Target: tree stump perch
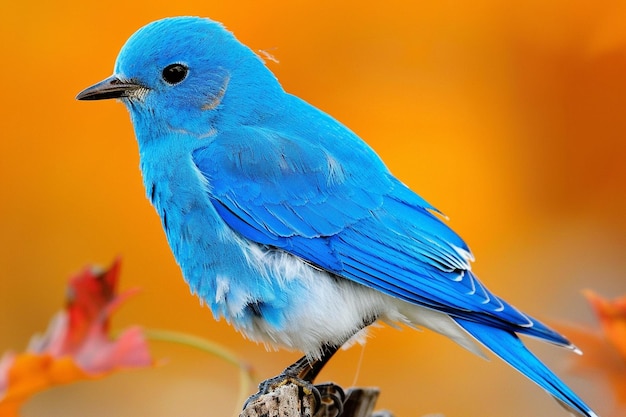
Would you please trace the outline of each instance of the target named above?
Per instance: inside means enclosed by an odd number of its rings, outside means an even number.
[[[372,412],[380,392],[378,388],[366,388],[352,387],[346,393],[346,398],[343,405],[344,409],[340,416],[334,416],[316,415],[312,407],[316,400],[313,394],[303,394],[301,388],[293,383],[286,383],[250,402],[241,413],[239,417],[393,417],[392,413],[385,411]]]

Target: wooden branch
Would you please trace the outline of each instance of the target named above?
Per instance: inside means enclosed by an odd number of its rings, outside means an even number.
[[[380,393],[380,389],[373,387],[365,388],[353,387],[348,389],[346,395],[346,399],[344,403],[344,410],[341,417],[394,417],[389,411],[380,411],[374,412],[373,409]]]
[[[311,408],[312,396],[303,396],[301,399],[299,394],[300,388],[298,385],[291,383],[280,386],[267,394],[261,396],[247,405],[240,415],[242,417],[312,417]]]
[[[318,417],[312,407],[315,403],[315,399],[312,393],[304,394],[300,386],[289,382],[276,388],[272,391],[261,396],[248,404],[239,417]],[[376,388],[361,388],[355,387],[349,389],[346,395],[343,412],[340,417],[393,417],[391,413],[385,411],[372,413],[380,391]]]

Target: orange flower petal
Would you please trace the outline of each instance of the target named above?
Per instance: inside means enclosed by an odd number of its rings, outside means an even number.
[[[621,356],[626,361],[626,296],[621,297],[613,300],[608,300],[600,296],[589,290],[583,291],[583,293],[595,311],[599,319],[603,333],[606,338]]]
[[[626,297],[621,297],[614,300],[608,300],[586,289],[583,293],[592,307],[599,321],[599,328],[582,327],[578,325],[552,323],[553,327],[558,331],[566,335],[578,347],[583,351],[583,355],[571,359],[572,371],[590,380],[595,384],[603,384],[603,390],[606,396],[601,403],[605,409],[602,414],[608,417],[623,417],[626,412]]]
[[[17,416],[19,407],[29,398],[36,393],[55,385],[67,383],[87,378],[86,374],[74,363],[70,357],[55,358],[47,354],[42,355],[27,353],[15,356],[8,373],[8,388],[0,402],[0,416]]]

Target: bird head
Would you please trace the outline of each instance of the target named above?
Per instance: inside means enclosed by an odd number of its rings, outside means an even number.
[[[173,131],[186,133],[201,137],[210,136],[218,131],[245,122],[246,118],[254,117],[259,118],[264,109],[270,109],[273,97],[282,90],[276,79],[257,55],[239,41],[218,22],[196,17],[174,17],[153,22],[142,28],[130,37],[119,53],[112,76],[80,92],[76,99],[83,100],[120,99],[130,111],[137,137],[141,141]]]

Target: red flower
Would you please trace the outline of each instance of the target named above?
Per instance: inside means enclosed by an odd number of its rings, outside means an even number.
[[[126,299],[135,294],[136,289],[117,295],[116,290],[120,267],[120,262],[118,258],[107,271],[99,271],[93,268],[87,268],[70,280],[65,310],[58,313],[52,318],[45,334],[33,337],[25,353],[17,355],[10,352],[5,354],[0,361],[0,416],[17,416],[20,406],[31,396],[40,391],[55,385],[69,383],[80,380],[100,378],[117,370],[151,366],[153,362],[148,350],[147,344],[141,330],[137,327],[128,328],[114,341],[109,334],[109,321],[112,314]]]

